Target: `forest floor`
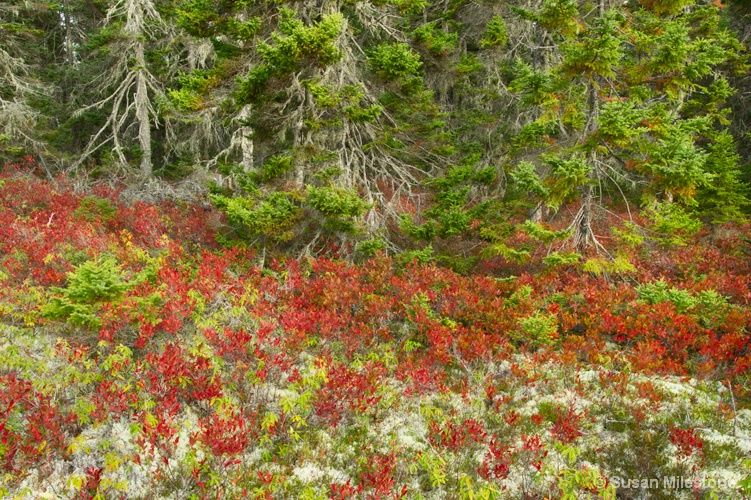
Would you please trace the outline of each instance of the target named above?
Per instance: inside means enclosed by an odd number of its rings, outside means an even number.
[[[485,266],[493,272],[464,275],[432,265],[402,265],[383,255],[355,264],[325,259],[271,261],[261,270],[253,250],[220,248],[213,236],[221,216],[212,209],[184,202],[124,203],[116,190],[100,187],[79,195],[63,180],[44,180],[8,167],[0,173],[0,498],[205,498],[372,499],[617,498],[737,498],[751,494],[751,252],[748,226],[729,226],[713,235],[699,234],[687,246],[621,245],[630,265],[613,274],[573,265],[509,264],[499,258]]]

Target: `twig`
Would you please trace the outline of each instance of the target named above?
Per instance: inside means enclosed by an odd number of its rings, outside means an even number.
[[[736,423],[736,406],[731,382],[728,378],[727,382],[731,398],[733,413],[733,436],[736,437],[737,428]]]

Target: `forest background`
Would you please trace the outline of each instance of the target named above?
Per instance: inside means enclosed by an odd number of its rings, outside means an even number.
[[[61,173],[140,186],[155,178],[191,185],[193,197],[211,191],[211,201],[226,214],[232,229],[224,233],[228,244],[247,244],[292,255],[370,256],[378,250],[439,261],[463,272],[474,268],[481,251],[524,262],[534,242],[543,241],[565,261],[587,252],[610,254],[591,226],[614,217],[627,221],[626,230],[648,227],[656,236],[669,239],[740,218],[748,208],[746,181],[751,180],[747,62],[745,48],[747,5],[677,0],[634,3],[557,1],[520,2],[396,0],[392,1],[221,2],[206,0],[171,2],[129,0],[119,2],[7,3],[0,5],[0,155],[5,162],[32,156],[49,176]]]

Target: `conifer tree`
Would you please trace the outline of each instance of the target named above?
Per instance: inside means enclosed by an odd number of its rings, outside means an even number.
[[[539,117],[527,125],[515,139],[516,151],[536,151],[546,204],[555,210],[570,201],[580,205],[570,224],[576,249],[599,245],[591,227],[594,212],[604,197],[619,198],[628,206],[636,196],[645,206],[661,201],[695,205],[697,191],[722,190],[730,212],[741,200],[734,156],[728,153],[728,141],[722,130],[727,123],[722,108],[729,90],[722,69],[739,59],[740,45],[720,23],[716,5],[690,1],[677,2],[663,1],[638,3],[624,8],[601,1],[594,10],[570,0],[547,0],[538,12],[525,12],[558,40],[560,63],[549,71],[539,71],[520,61],[513,87],[539,110]]]
[[[46,148],[35,128],[38,121],[43,118],[42,113],[29,102],[36,97],[40,98],[51,91],[39,77],[39,64],[44,48],[41,40],[43,32],[39,28],[39,18],[48,16],[49,8],[45,3],[31,4],[0,3],[0,154],[9,158],[18,155],[38,152]]]
[[[98,149],[111,142],[111,152],[114,159],[122,165],[129,165],[128,149],[132,150],[130,142],[132,137],[137,145],[141,176],[151,177],[153,168],[152,131],[158,124],[158,116],[155,102],[160,98],[164,98],[163,84],[151,70],[147,54],[169,30],[154,2],[150,0],[117,0],[109,7],[100,36],[103,43],[98,49],[105,58],[107,67],[96,82],[101,98],[95,102],[86,105],[77,111],[78,115],[93,108],[108,110],[105,122],[91,138],[86,149],[80,156],[78,163],[82,163]]]

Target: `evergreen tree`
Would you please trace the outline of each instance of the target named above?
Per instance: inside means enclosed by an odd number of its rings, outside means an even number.
[[[548,71],[536,70],[523,61],[518,63],[512,87],[540,111],[538,118],[527,125],[514,140],[515,151],[527,155],[533,150],[538,156],[538,169],[545,196],[544,202],[555,210],[568,201],[580,204],[571,224],[574,245],[578,250],[592,245],[601,248],[590,226],[600,199],[614,195],[607,192],[610,185],[627,206],[635,195],[647,206],[660,201],[696,205],[696,192],[723,192],[728,214],[742,202],[734,156],[728,153],[723,104],[729,93],[722,69],[738,59],[741,46],[721,24],[717,6],[698,2],[645,2],[621,8],[601,2],[593,9],[570,0],[547,0],[538,12],[524,12],[559,40],[559,63]]]
[[[38,103],[46,98],[52,91],[41,78],[46,54],[43,37],[44,32],[41,28],[48,22],[51,12],[49,6],[43,2],[34,4],[0,3],[0,158],[10,159],[21,155],[43,151],[46,147],[36,126],[46,118]]]
[[[90,140],[87,147],[80,156],[77,163],[81,163],[106,144],[112,142],[111,153],[114,160],[125,167],[134,156],[139,158],[141,176],[150,177],[153,169],[152,131],[158,124],[158,114],[154,103],[165,96],[162,83],[150,68],[149,53],[169,39],[169,29],[156,6],[151,0],[118,0],[109,7],[104,23],[94,42],[98,55],[102,56],[106,68],[95,80],[101,98],[95,102],[85,105],[77,111],[78,115],[92,109],[106,109],[108,113],[103,124]],[[131,148],[130,139],[134,139],[138,149]]]

